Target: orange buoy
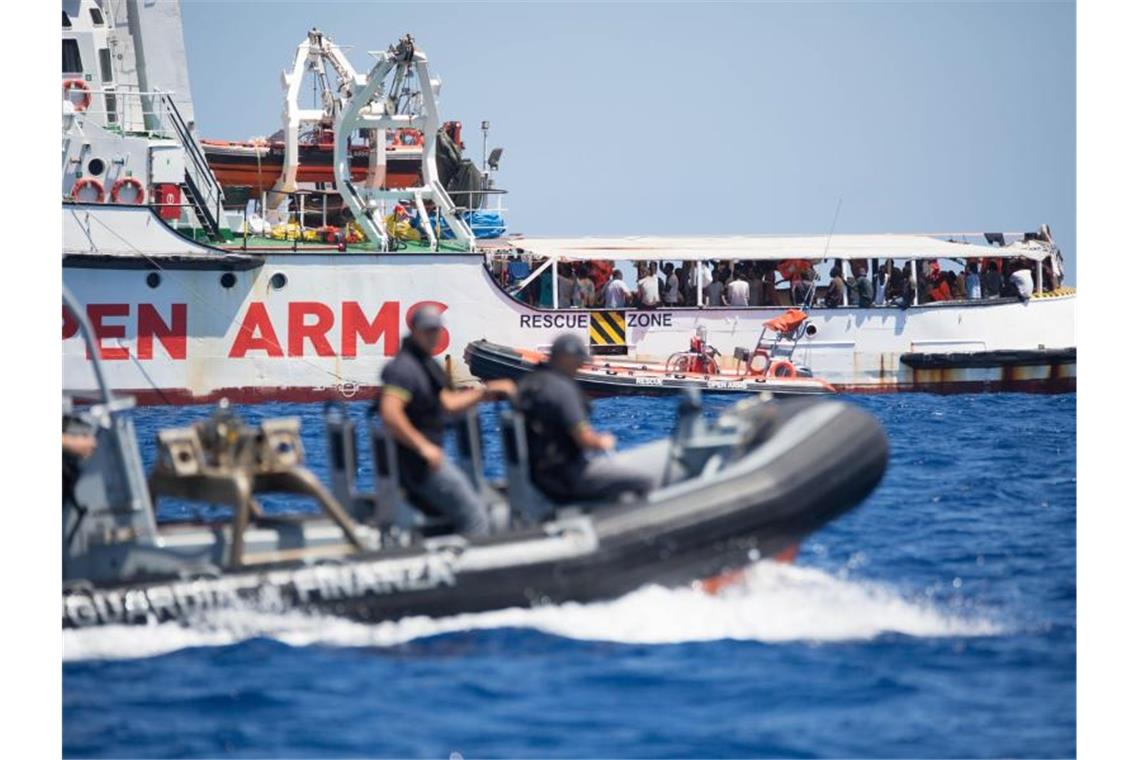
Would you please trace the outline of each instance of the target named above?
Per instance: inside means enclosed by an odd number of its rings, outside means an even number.
[[[776,359],[768,366],[767,374],[775,377],[790,378],[794,378],[798,376],[798,371],[793,363],[785,359]]]

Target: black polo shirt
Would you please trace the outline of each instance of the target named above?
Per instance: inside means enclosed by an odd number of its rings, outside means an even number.
[[[384,368],[381,374],[382,394],[391,394],[405,401],[404,411],[412,425],[430,441],[439,446],[443,446],[445,423],[445,415],[440,398],[441,391],[450,387],[450,382],[442,367],[409,339],[405,338],[398,353]],[[427,475],[426,461],[416,452],[398,443],[398,458],[402,479],[413,482],[421,482]]]
[[[585,454],[571,433],[589,422],[590,407],[589,402],[575,380],[544,364],[519,383],[519,405],[526,419],[527,439],[531,474],[537,486],[553,499],[567,498],[574,493],[573,487],[577,472],[586,462]]]

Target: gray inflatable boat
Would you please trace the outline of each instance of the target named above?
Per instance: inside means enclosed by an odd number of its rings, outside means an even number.
[[[472,538],[456,535],[424,505],[410,505],[399,486],[394,444],[377,419],[369,424],[376,488],[367,494],[357,489],[357,424],[338,406],[327,407],[325,424],[332,466],[332,488],[326,488],[304,465],[298,420],[271,420],[251,428],[224,409],[196,426],[160,433],[159,460],[148,477],[143,471],[127,403],[106,393],[101,402],[77,415],[99,436],[97,454],[85,463],[72,503],[64,504],[62,624],[65,628],[174,621],[192,623],[221,608],[300,609],[374,622],[414,615],[438,616],[552,602],[610,599],[649,583],[677,585],[717,576],[787,551],[813,531],[858,505],[875,487],[885,471],[889,447],[879,423],[867,414],[840,401],[742,401],[709,422],[693,395],[683,398],[673,436],[618,453],[617,458],[652,475],[655,485],[646,498],[605,504],[556,506],[547,501],[531,482],[521,415],[507,408],[500,418],[507,477],[504,483],[491,483],[483,476],[482,433],[474,414],[456,420],[460,463],[488,503],[497,527],[491,536]],[[230,504],[233,517],[215,522],[157,523],[154,499],[170,496]],[[271,490],[307,494],[320,506],[320,514],[269,516],[258,506],[257,495]]]

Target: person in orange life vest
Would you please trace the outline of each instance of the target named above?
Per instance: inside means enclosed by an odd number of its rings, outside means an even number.
[[[953,294],[946,276],[939,276],[933,280],[929,289],[929,296],[932,301],[948,301],[953,299]]]
[[[594,261],[589,263],[589,277],[593,281],[595,292],[600,293],[608,281],[609,281],[614,270],[614,265],[612,261],[599,260],[601,261]]]

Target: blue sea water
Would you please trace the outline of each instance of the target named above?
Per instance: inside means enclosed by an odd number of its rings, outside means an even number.
[[[232,616],[201,630],[164,626],[66,634],[63,673],[63,751],[68,757],[353,757],[368,756],[565,757],[1051,757],[1075,755],[1075,396],[912,394],[847,398],[880,418],[891,438],[892,460],[884,482],[862,506],[808,539],[795,566],[761,563],[750,570],[746,584],[715,598],[691,589],[646,588],[613,602],[498,612],[439,621],[416,619],[376,626],[302,617]],[[675,399],[628,398],[597,401],[594,420],[628,446],[669,433]],[[319,406],[276,404],[239,409],[249,420],[290,414],[303,417],[310,466],[325,472]],[[136,419],[148,464],[155,430],[202,417],[206,407],[140,409]],[[159,515],[172,516],[190,507],[164,504]],[[267,508],[297,508],[297,503],[274,500]],[[710,412],[732,400],[708,398]]]

